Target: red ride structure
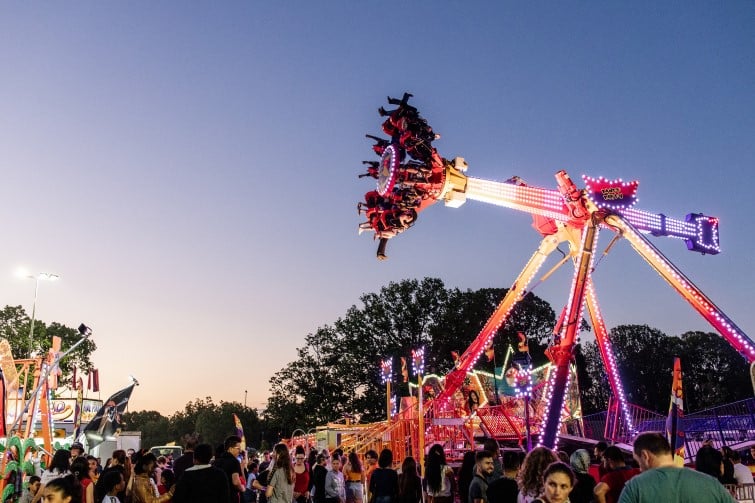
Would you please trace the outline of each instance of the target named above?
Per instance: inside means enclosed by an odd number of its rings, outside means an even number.
[[[574,264],[574,273],[567,302],[547,353],[552,365],[546,396],[548,401],[539,443],[552,448],[556,445],[565,395],[569,382],[569,367],[578,338],[580,321],[586,306],[607,372],[616,409],[617,420],[628,437],[634,429],[609,337],[591,278],[599,232],[606,230],[626,239],[638,254],[750,363],[755,362],[755,343],[719,308],[651,243],[644,234],[682,239],[690,250],[705,254],[719,254],[718,218],[692,213],[680,220],[634,208],[638,183],[583,176],[584,188],[578,187],[564,170],[556,173],[556,189],[529,186],[516,175],[503,183],[467,177],[467,163],[461,158],[448,160],[440,156],[432,144],[439,137],[408,101],[411,95],[405,93],[401,100],[387,98],[394,110],[379,109],[381,116],[387,117],[382,127],[391,140],[367,135],[376,142],[373,148],[380,161],[365,161],[369,168],[365,175],[377,179],[377,188],[366,194],[357,211],[368,219],[359,225],[360,232],[372,230],[379,243],[377,257],[384,260],[387,241],[414,225],[420,212],[440,200],[450,207],[459,207],[468,200],[476,200],[529,213],[533,218],[533,226],[544,238],[479,334],[446,377],[444,390],[433,401],[435,411],[448,409],[451,398],[510,314],[549,255],[563,242],[568,243],[570,251],[546,276],[568,261]]]

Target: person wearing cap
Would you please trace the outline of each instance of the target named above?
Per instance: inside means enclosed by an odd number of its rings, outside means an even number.
[[[84,449],[83,444],[82,444],[78,442],[74,442],[71,446],[70,451],[71,457],[71,461],[80,456],[84,455]]]

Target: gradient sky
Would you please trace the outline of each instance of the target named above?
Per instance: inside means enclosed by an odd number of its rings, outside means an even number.
[[[142,382],[132,398],[131,410],[155,409],[169,415],[197,397],[239,401],[258,408],[266,403],[269,377],[293,359],[306,334],[335,321],[364,293],[405,278],[439,277],[451,288],[509,287],[539,242],[528,215],[475,202],[453,209],[436,206],[421,214],[417,226],[389,243],[389,261],[377,263],[371,236],[357,236],[356,204],[373,185],[357,178],[363,159],[376,159],[364,134],[380,132],[377,111],[388,94],[415,93],[413,102],[442,138],[434,144],[444,157],[465,156],[471,176],[501,181],[517,174],[535,186],[555,187],[554,172],[640,180],[638,207],[680,218],[693,211],[720,217],[722,254],[708,257],[688,251],[679,240],[657,238],[653,241],[751,337],[755,335],[754,201],[752,176],[755,156],[755,2],[721,2],[357,2],[353,1],[207,2],[4,2],[0,7],[0,202],[3,236],[0,252],[0,304],[32,306],[34,283],[13,276],[17,266],[62,275],[61,282],[39,285],[38,319],[93,327],[104,396],[126,384],[131,373]],[[594,274],[607,324],[646,323],[672,335],[711,328],[624,243],[620,242]],[[572,271],[565,269],[534,291],[559,310],[566,300]],[[604,232],[599,251],[611,238]]]

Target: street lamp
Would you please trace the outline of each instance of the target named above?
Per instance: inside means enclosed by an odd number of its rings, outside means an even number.
[[[39,282],[41,280],[52,281],[56,281],[61,278],[59,275],[45,272],[41,272],[35,276],[35,275],[24,274],[26,278],[35,280],[35,290],[30,327],[29,338],[29,357],[32,358],[33,348],[33,336],[35,321],[35,313],[38,294]]]
[[[423,401],[423,378],[425,362],[424,354],[424,347],[418,349],[412,350],[412,365],[414,374],[417,376],[418,382],[418,454],[420,466],[420,476],[424,478],[425,458],[425,431]]]

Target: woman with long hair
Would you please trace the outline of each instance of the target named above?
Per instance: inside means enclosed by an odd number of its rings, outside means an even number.
[[[447,465],[445,453],[441,444],[434,444],[430,449],[426,457],[425,470],[426,490],[428,499],[428,503],[453,503],[453,488],[454,476],[453,469]]]
[[[309,499],[310,473],[305,462],[306,457],[304,449],[301,445],[297,445],[295,451],[295,461],[293,466],[295,477],[293,492],[294,501],[298,503],[305,503]]]
[[[553,451],[545,447],[536,447],[526,455],[518,476],[519,494],[517,503],[531,503],[543,490],[543,473],[548,466],[558,460]]]
[[[275,461],[268,480],[268,484],[265,493],[268,503],[291,503],[293,500],[293,490],[295,478],[295,474],[288,448],[285,444],[279,443],[274,447]]]
[[[83,456],[79,456],[74,459],[71,465],[71,471],[80,485],[81,487],[81,503],[95,503],[94,490],[94,483],[90,475],[89,464],[87,459]]]
[[[398,477],[398,503],[421,503],[422,499],[422,481],[418,474],[416,461],[412,456],[407,456],[402,463],[401,473]]]
[[[346,503],[362,503],[363,501],[365,474],[360,459],[356,453],[353,451],[348,454],[348,461],[344,467],[343,474],[344,472],[346,495]]]
[[[372,471],[370,480],[369,491],[371,495],[372,503],[395,503],[398,493],[398,477],[396,471],[391,468],[393,461],[393,452],[389,449],[385,448],[380,453],[378,459],[378,468]]]
[[[466,451],[463,457],[461,466],[459,472],[458,478],[459,494],[461,503],[468,503],[469,492],[469,488],[474,475],[476,460],[475,462],[476,451]]]
[[[576,480],[574,474],[569,465],[561,461],[557,461],[548,465],[543,472],[543,488],[539,497],[533,500],[533,503],[569,503],[569,496],[574,486]]]

